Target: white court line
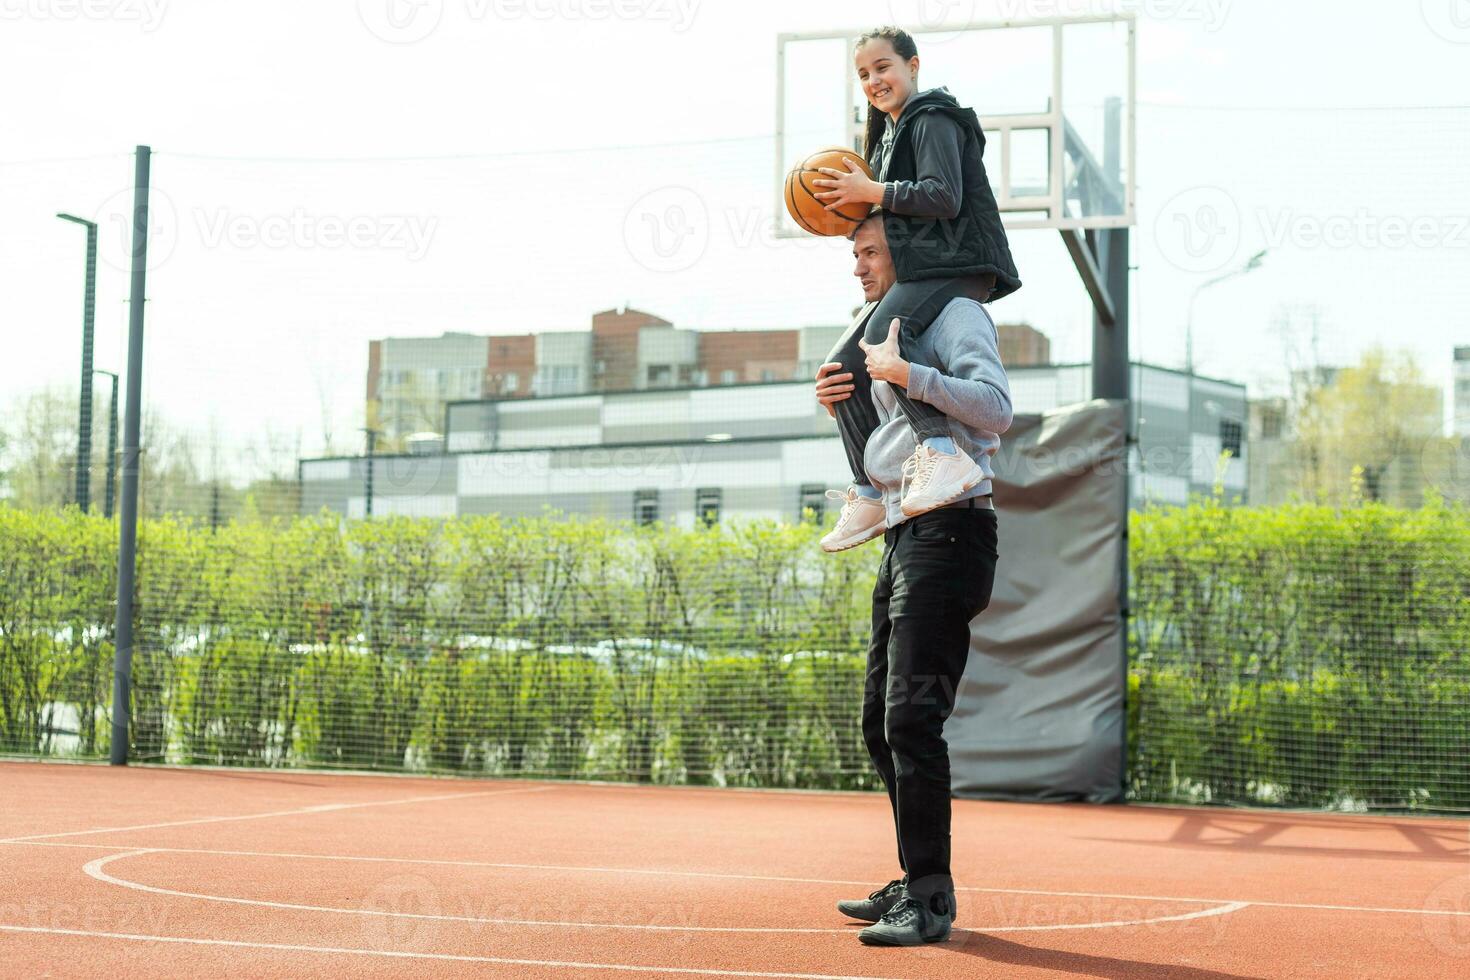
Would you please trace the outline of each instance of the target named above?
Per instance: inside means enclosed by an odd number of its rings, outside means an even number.
[[[635,868],[617,868],[438,859],[166,847],[142,847],[134,842],[66,843],[32,842],[28,840],[0,840],[0,845],[12,843],[33,846],[113,850],[130,849],[141,852],[197,854],[227,856],[400,864],[476,868],[705,878],[862,887],[871,888],[873,882],[849,880]],[[1285,902],[1214,897],[1170,896],[1052,890],[957,886],[956,892],[1029,895],[1225,905],[1240,903],[1251,906],[1291,909],[1421,915],[1470,916],[1470,911]]]
[[[578,921],[517,919],[400,912],[362,908],[327,907],[188,892],[151,886],[110,875],[102,869],[112,861],[154,853],[148,849],[138,849],[94,859],[83,867],[84,873],[99,881],[125,888],[166,896],[288,910],[453,922],[571,928],[617,929],[668,932],[750,933],[764,934],[811,933],[852,935],[852,928],[805,928],[656,925]],[[1235,902],[1189,913],[1139,919],[1052,925],[1022,926],[977,926],[955,931],[1048,931],[1056,929],[1073,929],[1123,927],[1193,919],[1228,913],[1247,907],[1249,903]]]
[[[865,881],[665,869],[558,865],[442,859],[344,855],[147,846],[133,842],[63,843],[0,840],[0,844],[14,843],[31,846],[133,851],[137,852],[200,854],[222,856],[401,864],[472,868],[697,878],[801,884],[833,885],[871,888],[873,882]],[[1098,894],[1082,892],[1030,890],[957,886],[956,892],[985,892],[1107,898],[1205,904],[1232,903],[1235,899],[1209,899],[1121,894]]]
[[[240,815],[207,817],[149,824],[22,836],[0,840],[0,844],[24,843],[91,834],[141,830],[320,813],[372,807],[522,793],[548,791],[562,787],[548,785],[429,796],[408,797],[389,800],[352,803],[325,804],[289,810]]]
[[[982,932],[986,933],[1070,930],[1138,926],[1203,918],[1231,913],[1250,906],[1250,902],[1233,902],[1202,910],[1170,916],[1151,917],[1142,919],[1027,926],[979,926],[953,930],[957,932]]]
[[[346,954],[395,958],[564,968],[662,974],[684,974],[785,979],[790,980],[897,980],[897,978],[779,972],[763,972],[665,966],[648,966],[572,961],[561,961],[388,950],[376,950],[348,947],[329,947],[186,937],[117,933],[0,924],[0,930],[15,932],[152,942],[332,954]]]

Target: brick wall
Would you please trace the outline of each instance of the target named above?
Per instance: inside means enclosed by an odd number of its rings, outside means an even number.
[[[700,333],[698,366],[705,372],[708,383],[712,385],[721,383],[722,371],[736,370],[736,382],[760,381],[762,370],[773,370],[776,380],[789,380],[796,368],[799,352],[799,333],[794,330],[746,330],[742,331],[708,331]]]
[[[513,336],[493,336],[489,338],[484,390],[484,397],[530,397],[533,393],[533,383],[536,367],[536,337],[532,334]],[[516,387],[512,390],[507,388],[510,373],[515,375]]]
[[[670,322],[654,315],[630,308],[594,312],[592,319],[592,390],[631,390],[637,388],[637,346],[639,329],[645,326],[673,326]]]
[[[1010,367],[1051,364],[1050,343],[1048,337],[1027,324],[997,324],[1002,365]]]

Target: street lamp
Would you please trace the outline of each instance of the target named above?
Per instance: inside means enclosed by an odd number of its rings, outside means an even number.
[[[119,382],[118,375],[113,372],[97,369],[92,373],[108,376],[111,380],[111,391],[109,421],[109,433],[105,493],[105,518],[111,519],[114,509],[116,479],[118,424],[118,392]]]
[[[57,218],[86,227],[86,252],[79,434],[75,483],[75,499],[82,512],[88,512],[90,503],[90,478],[93,351],[97,241],[97,223],[66,213],[57,213]]]
[[[1193,318],[1196,301],[1201,292],[1211,286],[1249,273],[1260,267],[1269,249],[1262,249],[1250,257],[1243,266],[1201,283],[1192,294],[1188,309],[1186,329],[1186,372],[1193,376],[1195,368],[1193,349]]]
[[[382,433],[380,430],[365,426],[362,430],[366,436],[365,485],[365,517],[370,519],[373,514],[374,468],[374,458],[377,440]]]

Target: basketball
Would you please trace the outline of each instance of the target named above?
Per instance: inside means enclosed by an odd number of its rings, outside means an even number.
[[[848,169],[844,160],[854,161],[871,180],[872,170],[858,153],[839,147],[830,147],[816,152],[801,160],[788,174],[785,182],[784,197],[787,210],[794,221],[803,229],[817,236],[848,236],[869,213],[872,207],[864,203],[851,204],[827,211],[823,201],[815,197],[816,193],[832,189],[813,185],[813,179],[826,178],[819,170],[824,167],[844,172]]]

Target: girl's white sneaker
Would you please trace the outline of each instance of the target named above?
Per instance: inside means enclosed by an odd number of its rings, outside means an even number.
[[[962,451],[945,453],[921,443],[904,464],[901,509],[905,516],[913,517],[934,509],[954,500],[984,479],[984,472],[978,464]]]
[[[887,528],[886,509],[881,499],[860,494],[854,486],[843,492],[828,489],[826,497],[845,501],[835,528],[821,539],[821,546],[825,552],[836,552],[857,546],[884,533]]]

